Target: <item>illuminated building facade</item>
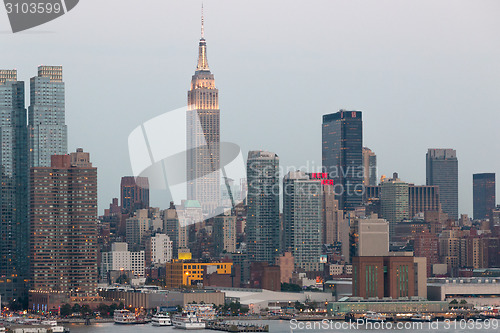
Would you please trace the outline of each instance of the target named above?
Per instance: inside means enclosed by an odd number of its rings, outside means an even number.
[[[192,77],[190,89],[188,93],[187,130],[187,200],[197,200],[205,213],[213,212],[220,204],[220,113],[218,101],[218,90],[215,86],[214,76],[209,69],[207,58],[207,47],[204,35],[203,16],[202,19],[202,34],[199,44],[199,54],[197,67],[195,73]]]
[[[233,265],[233,262],[212,262],[208,263],[191,261],[173,260],[172,262],[166,263],[166,288],[179,288],[183,286],[197,285],[199,283],[203,283],[205,271],[208,273],[227,274],[231,274]]]

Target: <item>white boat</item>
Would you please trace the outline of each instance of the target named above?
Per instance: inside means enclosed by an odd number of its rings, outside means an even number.
[[[172,320],[173,325],[175,328],[191,330],[200,329],[205,329],[205,323],[201,319],[197,317],[196,313],[193,311],[184,311],[180,314],[174,315],[174,316]]]
[[[172,322],[170,316],[166,315],[168,314],[160,313],[158,313],[154,315],[151,320],[153,326],[172,326]]]
[[[410,318],[411,321],[418,322],[431,322],[432,320],[432,316],[430,315],[426,315],[419,313],[418,313],[414,315]]]
[[[62,326],[52,326],[51,329],[52,333],[62,333],[69,332]]]
[[[364,317],[367,322],[381,322],[386,320],[386,316],[379,313],[371,312],[373,311],[368,311],[365,315],[365,317]]]
[[[57,321],[53,320],[45,320],[41,322],[41,326],[42,325],[50,326],[50,329],[52,333],[62,333],[67,332],[64,327],[57,324]]]
[[[114,313],[114,320],[115,324],[135,324],[137,323],[137,319],[134,313],[133,313],[128,310],[115,310]]]

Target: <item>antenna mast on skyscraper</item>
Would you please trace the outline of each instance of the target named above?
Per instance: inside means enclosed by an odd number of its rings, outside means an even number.
[[[201,13],[201,39],[204,39],[204,17],[203,8],[203,4],[202,2]]]

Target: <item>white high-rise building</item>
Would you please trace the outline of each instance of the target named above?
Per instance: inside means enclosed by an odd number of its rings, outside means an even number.
[[[146,245],[146,260],[148,265],[153,264],[163,264],[172,260],[173,256],[173,242],[171,241],[169,236],[165,234],[158,233],[151,237],[149,241]]]
[[[309,175],[301,171],[290,171],[283,179],[283,216],[284,246],[285,250],[291,251],[294,257],[295,264],[295,268],[302,268],[308,271],[316,271],[322,269],[322,264],[320,259],[323,239],[323,194],[321,181],[317,179],[311,179]]]
[[[109,271],[132,271],[135,276],[140,277],[144,277],[145,273],[145,251],[134,252],[128,251],[128,244],[120,242],[121,243],[112,243],[112,251],[102,253],[101,274],[104,279]]]

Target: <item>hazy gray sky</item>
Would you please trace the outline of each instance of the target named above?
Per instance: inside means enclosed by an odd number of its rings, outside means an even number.
[[[472,174],[478,172],[495,172],[500,175],[500,19],[500,1],[407,1],[397,0],[375,1],[263,1],[205,0],[204,4],[208,60],[220,92],[222,140],[240,144],[244,152],[255,149],[271,150],[280,155],[282,166],[302,166],[307,162],[321,165],[321,117],[340,108],[362,110],[364,120],[364,144],[377,153],[379,176],[397,171],[404,181],[425,184],[425,154],[428,148],[455,148],[459,159],[459,212],[472,214]],[[19,78],[28,82],[39,64],[63,65],[66,85],[66,110],[70,152],[81,146],[91,153],[91,160],[99,169],[99,212],[106,208],[112,197],[118,197],[120,177],[131,173],[126,137],[134,128],[148,119],[185,105],[191,76],[195,70],[200,29],[200,1],[132,0],[83,0],[69,13],[58,19],[23,33],[12,34],[4,8],[0,9],[1,68],[17,68]],[[152,192],[152,205],[166,207],[165,199]]]

